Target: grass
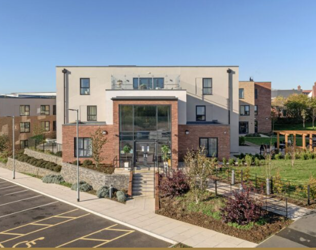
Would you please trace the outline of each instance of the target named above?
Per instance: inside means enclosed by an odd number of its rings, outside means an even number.
[[[312,122],[308,122],[307,124],[306,122],[305,128],[304,128],[302,123],[298,124],[274,124],[274,130],[316,130],[316,126],[313,129],[312,124]],[[316,125],[316,121],[315,124]]]
[[[5,165],[7,163],[8,159],[9,158],[5,158],[0,156],[0,162],[4,163]]]
[[[316,177],[316,160],[295,160],[294,168],[291,165],[291,160],[286,160],[283,159],[279,160],[272,160],[271,173],[272,176],[275,176],[279,170],[282,179],[292,182],[301,183],[307,183],[311,175],[312,176]],[[249,168],[251,174],[257,174],[258,177],[266,177],[266,166],[253,166]],[[236,167],[236,169],[246,169],[246,167]]]
[[[275,135],[271,137],[245,137],[245,141],[248,142],[258,145],[264,144],[269,145],[270,145],[272,140],[272,146],[277,141],[277,137]],[[296,138],[296,145],[298,146],[302,146],[302,139],[301,137],[297,135]],[[285,137],[280,135],[280,141],[285,140]],[[293,143],[293,137],[291,136],[289,138]],[[308,141],[308,140],[309,139],[305,140]]]

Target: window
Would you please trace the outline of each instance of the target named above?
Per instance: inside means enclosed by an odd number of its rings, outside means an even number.
[[[20,147],[21,149],[28,148],[28,140],[21,140],[20,143]]]
[[[97,106],[87,106],[87,121],[97,121]]]
[[[21,122],[20,125],[20,133],[29,133],[30,131],[30,123],[28,122]]]
[[[56,121],[53,121],[53,131],[56,131]]]
[[[258,91],[259,90],[255,89],[255,99],[258,99]]]
[[[199,138],[199,144],[200,148],[203,148],[205,153],[208,157],[217,157],[218,155],[218,138]]]
[[[41,105],[41,107],[40,114],[43,115],[50,115],[50,106],[48,105]]]
[[[79,138],[78,145],[79,157],[81,158],[85,158],[92,157],[92,139],[90,138]],[[74,156],[77,157],[76,142],[76,138],[74,138]]]
[[[20,105],[20,116],[29,116],[30,114],[30,106],[28,105]]]
[[[205,121],[206,119],[206,107],[204,106],[196,106],[196,121]]]
[[[254,108],[254,114],[257,115],[258,115],[258,105],[255,105]]]
[[[48,121],[42,121],[41,123],[41,127],[44,131],[48,132],[46,131],[50,131],[50,122]]]
[[[163,89],[164,87],[164,78],[133,78],[133,89]]]
[[[56,115],[56,105],[53,105],[53,115]]]
[[[203,78],[203,95],[212,95],[212,78]]]
[[[244,99],[244,88],[240,88],[239,91],[239,99]]]
[[[239,122],[239,134],[248,134],[249,129],[248,131],[248,129],[249,125],[248,127],[248,122]]]
[[[255,120],[255,133],[258,133],[258,122],[259,121]]]
[[[240,108],[240,115],[243,116],[249,116],[250,114],[250,106],[248,105],[241,105]]]
[[[81,78],[80,81],[80,95],[90,95],[90,79],[88,78]]]

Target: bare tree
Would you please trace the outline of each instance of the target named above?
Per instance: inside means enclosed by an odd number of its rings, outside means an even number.
[[[194,151],[189,149],[184,158],[185,164],[187,169],[187,174],[189,178],[190,189],[194,196],[196,204],[198,204],[204,196],[207,191],[208,184],[210,176],[212,172],[216,165],[216,158],[209,158],[205,155],[205,151],[202,147]]]
[[[100,164],[104,159],[101,155],[103,151],[103,146],[106,144],[107,140],[104,136],[100,127],[95,131],[95,133],[91,134],[92,143],[92,147],[93,159],[94,159],[96,168],[98,168]]]

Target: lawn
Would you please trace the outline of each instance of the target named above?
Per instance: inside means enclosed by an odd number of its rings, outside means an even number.
[[[282,159],[280,160],[272,160],[272,167],[271,176],[275,176],[278,171],[280,172],[281,179],[286,180],[291,182],[302,183],[307,183],[311,175],[316,179],[316,160],[295,160],[294,168],[291,165],[291,161]],[[250,166],[250,174],[257,174],[258,177],[265,177],[266,167],[264,166]],[[246,169],[246,167],[236,167],[236,169]]]
[[[245,137],[245,141],[248,142],[258,145],[265,144],[270,145],[271,141],[273,146],[276,141],[277,141],[277,137],[275,135],[271,137]],[[302,146],[302,138],[298,136],[296,138],[296,145],[298,146]],[[285,140],[285,138],[284,136],[280,136],[280,141]],[[293,143],[293,137],[291,136],[289,138]]]
[[[314,129],[313,129],[312,124],[312,122],[308,122],[307,124],[306,122],[305,128],[304,128],[302,123],[298,124],[274,124],[274,130],[311,130],[316,130],[316,126],[315,127]],[[314,124],[316,125],[316,123]]]

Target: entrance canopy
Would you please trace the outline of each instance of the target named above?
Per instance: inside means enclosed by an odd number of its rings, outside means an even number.
[[[285,148],[289,147],[288,146],[288,139],[289,135],[293,135],[294,138],[293,142],[293,146],[296,147],[296,136],[298,135],[302,136],[302,149],[306,149],[306,137],[309,137],[309,148],[312,152],[313,148],[313,136],[316,136],[316,129],[315,131],[311,130],[274,130],[276,131],[272,131],[277,134],[277,147],[279,150],[280,144],[280,135],[284,135],[285,137]]]

